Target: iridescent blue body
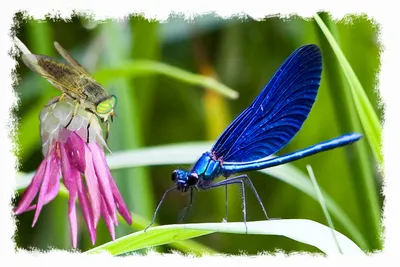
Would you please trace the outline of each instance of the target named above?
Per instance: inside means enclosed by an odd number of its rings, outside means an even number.
[[[157,208],[153,218],[153,222],[162,202],[168,192],[175,190],[186,192],[190,190],[190,208],[192,201],[193,189],[204,190],[231,184],[240,184],[242,188],[243,203],[245,208],[244,183],[248,184],[257,198],[267,218],[268,217],[259,197],[249,177],[243,173],[267,168],[283,164],[321,152],[350,144],[360,139],[362,135],[355,133],[346,134],[335,138],[297,151],[286,155],[270,158],[269,156],[286,146],[299,130],[308,116],[315,101],[320,83],[322,68],[322,59],[320,49],[315,45],[304,45],[293,52],[277,71],[267,85],[256,98],[251,105],[244,110],[226,129],[217,140],[209,152],[205,152],[198,160],[189,171],[179,169],[174,171],[171,177],[176,186],[165,192]],[[219,176],[225,177],[225,181],[213,182]],[[244,222],[246,222],[246,213],[244,208]]]
[[[190,177],[195,177],[191,178],[198,181],[194,184],[200,189],[205,186],[207,186],[216,178],[222,176],[227,178],[235,174],[264,169],[276,166],[297,160],[320,152],[347,145],[359,140],[363,136],[357,133],[350,133],[312,146],[283,156],[248,162],[222,162],[222,160],[217,159],[209,152],[204,153],[198,160],[190,171],[178,170],[174,171],[174,179],[178,190],[185,192],[192,186],[188,186]]]

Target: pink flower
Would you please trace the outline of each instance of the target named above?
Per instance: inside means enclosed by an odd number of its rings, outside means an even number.
[[[107,147],[101,134],[101,128],[96,117],[93,116],[89,129],[89,143],[86,143],[87,137],[87,127],[91,114],[80,107],[69,126],[65,128],[70,120],[73,110],[73,105],[72,101],[65,99],[54,104],[44,107],[40,115],[40,123],[43,153],[45,157],[40,165],[31,182],[25,191],[15,211],[16,215],[26,211],[35,210],[35,214],[32,226],[36,223],[43,206],[55,198],[59,190],[61,175],[63,179],[63,183],[69,192],[68,215],[73,248],[77,248],[77,231],[76,200],[79,200],[89,232],[92,243],[95,244],[96,238],[96,227],[100,218],[102,216],[114,241],[115,237],[114,225],[118,225],[117,210],[128,224],[132,224],[132,219],[108,167],[102,147]],[[38,194],[37,204],[31,203]]]

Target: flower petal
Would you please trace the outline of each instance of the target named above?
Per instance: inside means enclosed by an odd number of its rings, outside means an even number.
[[[41,122],[41,128],[42,128],[51,135],[56,136],[57,136],[58,130],[60,126],[60,122],[59,121],[53,114],[54,113],[49,112],[46,118],[46,119]]]
[[[56,197],[59,191],[60,183],[59,159],[58,158],[54,160],[56,161],[54,164],[54,169],[58,172],[53,174],[55,175],[51,175],[47,192],[45,196],[45,205]]]
[[[20,214],[26,211],[29,206],[37,194],[38,192],[43,179],[46,168],[47,162],[44,158],[39,167],[26,190],[25,190],[21,199],[18,205],[15,210],[15,214]]]
[[[77,224],[76,207],[77,191],[75,190],[71,191],[70,191],[68,203],[68,215],[70,227],[70,231],[73,249],[77,247]]]
[[[108,174],[109,182],[113,194],[117,209],[122,216],[128,224],[132,224],[132,220],[131,215],[123,199],[115,182],[111,174],[110,169],[106,168]],[[106,161],[105,157],[102,157],[103,165],[108,166],[106,162]]]
[[[112,238],[112,240],[115,240],[115,231],[113,223],[113,220],[109,213],[105,204],[105,201],[103,197],[102,196],[101,207],[101,213],[104,220]]]
[[[52,175],[54,176],[50,176],[50,179],[46,194],[44,198],[43,206],[44,205],[45,205],[53,200],[57,195],[59,191],[60,184],[60,180],[58,176],[56,175]],[[35,204],[30,206],[24,211],[29,211],[35,209],[36,209],[37,205]],[[57,158],[58,161],[61,159]]]
[[[61,122],[61,125],[65,127],[65,125],[69,122],[72,115],[74,109],[74,105],[70,102],[62,101],[58,101],[54,106],[53,113],[56,118]]]
[[[68,125],[67,129],[74,132],[75,131],[79,130],[83,125],[83,119],[79,114],[75,114],[75,115],[69,126]]]
[[[86,223],[93,246],[94,245],[96,241],[96,234],[95,223],[93,217],[93,213],[91,209],[89,201],[87,196],[87,192],[82,179],[81,177],[77,180],[78,196],[78,197]]]
[[[92,143],[93,141],[98,139],[98,136],[102,137],[102,130],[100,125],[98,121],[99,120],[92,120],[91,123],[89,130],[89,142]]]
[[[63,127],[61,127],[59,131],[59,135],[57,137],[57,141],[60,143],[66,143],[69,137],[72,132],[67,129]]]
[[[111,188],[112,188],[113,194],[116,204],[117,209],[121,215],[129,225],[132,224],[132,220],[131,215],[123,199],[115,182],[110,172],[108,170],[109,176],[109,180]]]
[[[67,149],[68,148],[66,144],[64,144],[60,143],[59,145],[61,160],[60,158],[62,175],[64,184],[68,190],[69,191],[76,191],[77,189],[77,179],[80,179],[80,174],[78,170],[74,168],[76,166],[71,165],[68,154]]]
[[[37,220],[42,208],[45,203],[45,197],[47,193],[51,179],[54,179],[54,175],[58,179],[60,176],[60,170],[55,154],[55,150],[53,147],[53,149],[49,154],[48,158],[45,160],[47,160],[46,169],[43,179],[39,194],[38,200],[33,222],[32,227],[36,224]]]
[[[87,145],[86,144],[84,145],[85,151],[85,156],[86,168],[84,172],[86,182],[89,194],[90,201],[92,208],[94,221],[96,226],[98,222],[100,217],[101,207],[101,198],[98,181],[94,168],[92,160],[92,156],[90,151]]]
[[[112,217],[113,221],[117,224],[116,206],[114,200],[113,195],[109,181],[108,174],[107,169],[108,171],[108,166],[104,164],[105,160],[102,160],[105,158],[104,153],[100,146],[95,143],[91,143],[87,145],[91,151],[94,165],[98,180],[100,185],[100,189],[110,216]]]
[[[67,140],[65,148],[66,148],[66,151],[69,156],[70,163],[78,170],[83,174],[86,168],[85,153],[86,144],[76,133],[72,132]]]
[[[41,127],[41,132],[40,137],[41,135],[42,148],[42,152],[45,157],[47,156],[50,146],[51,142],[53,138],[51,135],[42,128]]]
[[[69,192],[68,211],[68,215],[70,226],[70,231],[73,248],[77,248],[77,226],[76,205],[76,201],[78,194],[78,183],[81,178],[81,174],[70,164],[68,155],[66,151],[65,144],[59,143],[60,153],[60,162],[61,168],[64,184]]]
[[[59,177],[55,176],[54,177],[50,177],[50,180],[47,192],[45,196],[43,205],[45,205],[53,200],[57,195],[59,191],[60,183]],[[29,211],[35,209],[36,209],[37,205],[35,204],[30,206],[24,211]]]

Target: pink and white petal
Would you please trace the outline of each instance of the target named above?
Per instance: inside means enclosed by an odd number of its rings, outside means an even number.
[[[58,158],[57,157],[53,163],[52,162],[53,166],[51,168],[52,172],[53,171],[50,175],[50,179],[48,188],[47,193],[45,196],[45,205],[56,197],[59,191],[60,183],[60,163]]]
[[[106,169],[108,174],[109,181],[116,205],[118,211],[128,224],[132,224],[132,220],[131,215],[126,205],[112,176],[110,171],[107,167]],[[108,166],[105,157],[102,157],[102,159],[104,166]]]
[[[104,153],[102,149],[96,143],[92,143],[88,145],[88,146],[92,154],[93,161],[95,169],[99,183],[101,192],[110,215],[113,219],[114,223],[118,223],[116,211],[116,206],[114,200],[113,195],[109,181],[108,174],[108,166],[104,164]]]
[[[78,235],[77,226],[76,205],[76,201],[78,194],[78,182],[81,178],[81,174],[70,164],[68,155],[66,151],[65,145],[61,143],[59,146],[60,148],[60,160],[59,158],[64,184],[69,192],[68,211],[68,216],[70,224],[70,231],[73,248],[77,248],[77,233]]]
[[[112,176],[111,175],[111,174],[108,170],[109,174],[109,180],[110,184],[116,204],[117,209],[121,215],[129,225],[132,224],[132,220],[131,215],[126,205]]]
[[[32,179],[31,182],[27,188],[24,192],[20,201],[14,211],[16,214],[20,214],[28,210],[30,205],[37,194],[39,190],[41,184],[45,173],[47,163],[48,162],[44,159],[41,163],[38,169]]]
[[[108,211],[107,207],[106,207],[104,198],[102,198],[101,207],[101,213],[103,218],[110,233],[112,240],[115,240],[115,231],[113,223],[113,220]]]
[[[84,172],[86,168],[85,153],[86,143],[74,132],[72,132],[67,140],[65,148],[70,160],[70,164],[73,165],[82,173]]]
[[[60,184],[59,179],[59,177],[55,176],[53,177],[55,178],[51,177],[50,185],[49,183],[47,194],[46,194],[44,199],[43,206],[47,204],[53,200],[57,195],[59,191]],[[35,204],[30,206],[24,211],[29,211],[35,209],[36,209],[37,205]]]
[[[85,145],[85,154],[86,168],[84,173],[87,187],[88,189],[90,202],[92,207],[94,221],[96,226],[99,220],[101,212],[101,197],[98,180],[94,169],[91,152],[90,151],[86,144]]]
[[[77,223],[76,206],[77,192],[76,190],[74,191],[70,191],[68,203],[68,215],[70,227],[70,231],[73,249],[77,247],[77,242],[78,228]]]
[[[45,199],[51,179],[52,179],[55,175],[58,179],[60,175],[60,170],[58,164],[55,154],[55,150],[53,147],[53,149],[49,154],[48,158],[46,159],[47,161],[46,170],[43,179],[39,194],[37,205],[37,206],[34,217],[32,227],[36,224],[37,220],[42,208],[45,203]]]
[[[71,133],[72,132],[67,129],[63,127],[61,127],[59,133],[59,135],[57,137],[58,142],[63,144],[66,143]]]
[[[87,196],[87,191],[83,182],[83,179],[80,177],[77,181],[78,194],[78,198],[81,206],[85,221],[88,228],[89,234],[93,245],[95,244],[96,240],[96,230],[95,223],[93,217],[93,212],[92,212],[88,197]]]
[[[68,190],[69,191],[77,191],[77,180],[75,179],[80,179],[80,174],[78,170],[74,168],[74,167],[70,162],[66,146],[65,144],[61,144],[59,145],[60,149],[60,157],[61,155],[60,162],[61,168],[64,184]]]
[[[43,205],[45,205],[52,201],[57,195],[59,191],[60,184],[60,180],[58,175],[50,175],[50,179],[48,188],[47,192],[45,196]],[[30,206],[24,211],[29,211],[35,209],[36,209],[37,205],[35,204]]]

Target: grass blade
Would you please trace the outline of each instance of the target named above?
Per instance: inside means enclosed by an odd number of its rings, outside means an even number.
[[[109,68],[100,70],[93,75],[99,82],[104,83],[118,77],[125,78],[135,76],[143,76],[148,75],[161,74],[193,85],[197,85],[209,89],[233,99],[238,98],[238,93],[225,85],[210,77],[192,73],[170,65],[160,62],[148,60],[137,60],[133,61],[127,61],[120,64],[116,67]]]
[[[99,252],[106,251],[114,255],[135,251],[141,249],[170,243],[184,240],[217,232],[224,233],[228,233],[245,234],[246,229],[243,222],[234,222],[230,223],[208,223],[192,224],[170,225],[155,227],[148,229],[147,232],[141,231],[120,238],[112,242],[109,242],[86,252],[90,254]],[[247,222],[247,234],[264,235],[275,235],[284,236],[300,242],[308,244],[317,248],[328,255],[337,255],[338,251],[336,246],[331,237],[331,228],[310,220],[296,219],[289,220],[276,220]],[[340,233],[335,231],[344,254],[355,255],[364,255],[361,249],[345,236]]]
[[[381,151],[381,135],[382,129],[378,118],[362,86],[355,73],[335,39],[327,27],[319,16],[315,13],[314,18],[317,23],[326,37],[338,59],[344,74],[349,84],[353,98],[360,120],[362,124],[374,156],[377,162],[381,165],[383,164],[383,157]]]
[[[339,243],[334,231],[335,229],[333,223],[333,222],[330,216],[325,202],[321,191],[319,187],[312,169],[310,165],[307,165],[307,169],[312,182],[313,182],[314,187],[323,211],[326,218],[329,226],[332,230],[333,239],[334,239],[340,254],[343,254]]]

